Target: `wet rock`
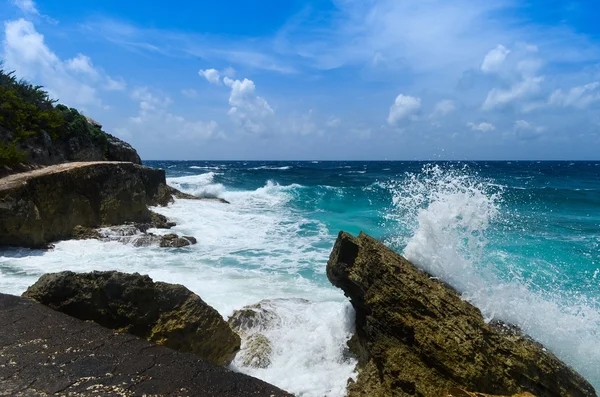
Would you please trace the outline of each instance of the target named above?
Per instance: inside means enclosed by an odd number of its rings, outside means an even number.
[[[86,227],[79,225],[73,229],[72,238],[76,240],[101,239],[102,237],[100,233],[97,229]]]
[[[192,237],[187,236],[180,237],[176,234],[166,234],[168,235],[161,236],[159,246],[162,247],[168,247],[179,248],[191,245],[197,243],[196,239]]]
[[[356,383],[351,383],[348,388],[348,397],[365,396],[437,397],[447,395],[448,391],[458,387],[472,392],[505,395],[529,392],[538,397],[577,396],[596,397],[594,389],[586,380],[550,353],[542,346],[512,327],[507,327],[499,323],[486,324],[479,310],[467,302],[463,301],[458,293],[447,285],[418,269],[397,253],[362,232],[357,238],[345,232],[340,232],[327,265],[327,276],[334,285],[342,289],[349,298],[356,312],[356,336],[350,344],[359,358],[359,375]]]
[[[79,274],[68,272],[45,274],[22,295],[56,310],[80,319],[93,321],[105,327],[132,334],[179,351],[193,353],[218,365],[228,365],[240,348],[240,339],[218,313],[198,296],[183,286],[151,281],[151,277],[128,273],[112,272],[95,272]]]
[[[50,309],[29,299],[0,294],[0,396],[65,396],[80,397],[103,396],[143,396],[282,397],[291,395],[258,379],[217,366],[192,354],[179,352],[127,334],[119,334],[91,322],[85,322]]]

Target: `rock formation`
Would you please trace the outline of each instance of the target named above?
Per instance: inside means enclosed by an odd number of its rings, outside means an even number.
[[[267,329],[278,326],[281,320],[277,314],[268,307],[270,301],[266,300],[253,305],[247,306],[239,310],[236,310],[228,320],[231,327],[241,338],[242,342],[240,351],[235,361],[240,362],[243,367],[266,368],[270,366],[273,353],[270,340],[263,334]]]
[[[158,217],[149,210],[147,206],[168,204],[172,199],[166,183],[164,170],[153,169],[130,163],[112,162],[93,162],[89,163],[68,163],[13,175],[0,179],[0,245],[16,245],[30,247],[43,247],[53,241],[70,238],[76,226],[96,227],[122,224],[126,222],[149,223],[156,222]]]
[[[183,286],[151,281],[150,277],[137,274],[127,274],[112,271],[78,274],[71,272],[64,272],[44,275],[22,295],[56,310],[80,319],[93,321],[105,327],[132,334],[176,350],[193,353],[218,365],[228,365],[240,347],[240,339],[231,329],[216,310],[209,306],[198,296]]]
[[[529,392],[538,397],[592,397],[597,395],[588,382],[540,345],[511,326],[498,322],[487,324],[478,309],[461,299],[458,293],[442,282],[421,271],[395,252],[362,232],[357,238],[341,231],[327,265],[327,274],[330,281],[345,292],[356,311],[356,336],[348,343],[359,359],[359,375],[356,383],[349,384],[348,397],[366,396],[431,397],[448,396],[449,391],[459,387],[470,392],[504,395]]]
[[[0,396],[56,396],[159,396],[262,397],[287,397],[291,395],[258,379],[214,365],[192,354],[178,352],[163,346],[159,346],[129,334],[120,334],[91,322],[85,322],[50,309],[29,299],[0,294]]]

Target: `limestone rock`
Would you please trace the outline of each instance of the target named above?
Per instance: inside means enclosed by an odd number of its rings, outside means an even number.
[[[218,365],[228,365],[240,347],[240,339],[222,318],[217,311],[208,305],[198,296],[183,286],[151,281],[150,277],[137,274],[129,274],[111,271],[80,274],[68,272],[45,274],[22,295],[56,310],[80,319],[93,321],[105,327],[129,333],[176,350],[193,353]]]
[[[0,179],[0,245],[16,245],[30,247],[43,247],[53,241],[71,238],[75,226],[96,227],[122,224],[128,222],[151,223],[155,217],[147,207],[165,204],[171,199],[166,186],[164,170],[153,169],[129,163],[113,162],[92,162],[90,163],[67,163],[13,175]]]
[[[198,241],[193,237],[187,236],[180,237],[176,234],[168,234],[160,237],[160,244],[159,242],[160,247],[171,247],[178,248],[188,246],[194,244]]]
[[[442,282],[419,270],[397,253],[362,232],[357,238],[345,232],[340,232],[327,265],[327,274],[330,281],[345,292],[356,311],[356,337],[352,344],[359,359],[360,370],[357,382],[349,385],[348,396],[440,397],[456,387],[475,392],[500,395],[509,395],[528,392],[538,397],[579,396],[593,397],[597,394],[588,382],[540,345],[511,327],[504,326],[500,323],[486,324],[479,310],[461,299],[458,293]]]
[[[171,186],[168,186],[169,192],[169,194],[173,197],[180,199],[198,200],[211,201],[215,201],[220,202],[225,204],[229,204],[231,203],[222,198],[206,197],[199,197],[186,193],[182,192],[179,190]]]
[[[106,135],[108,139],[108,145],[106,155],[106,160],[111,161],[131,162],[137,164],[141,165],[142,163],[140,157],[135,149],[131,145],[112,135],[107,133]]]

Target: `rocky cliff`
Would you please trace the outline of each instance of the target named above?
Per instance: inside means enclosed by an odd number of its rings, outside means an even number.
[[[129,333],[180,351],[193,353],[218,365],[228,365],[240,348],[240,338],[231,329],[216,310],[209,306],[198,296],[183,286],[152,281],[150,277],[137,274],[129,274],[113,271],[78,274],[71,272],[64,272],[44,275],[22,295],[56,310],[80,319],[93,321],[105,327]]]
[[[442,282],[421,271],[395,252],[362,232],[357,238],[341,231],[327,265],[327,274],[330,281],[345,292],[356,311],[356,334],[348,344],[358,357],[360,370],[357,382],[348,386],[348,397],[368,396],[433,397],[453,395],[469,395],[466,391],[496,395],[510,395],[529,392],[538,397],[579,396],[593,397],[597,394],[588,382],[544,348],[512,326],[498,322],[486,323],[477,308],[462,300],[457,292]],[[449,392],[461,388],[463,394]]]
[[[0,245],[14,245],[30,247],[43,247],[53,241],[70,238],[76,226],[92,227],[118,225],[127,222],[152,222],[152,213],[147,206],[168,204],[172,198],[166,183],[164,170],[154,169],[131,163],[117,162],[90,162],[86,163],[68,163],[17,174],[0,179]]]

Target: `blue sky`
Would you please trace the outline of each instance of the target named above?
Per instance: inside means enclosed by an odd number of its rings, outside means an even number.
[[[175,2],[7,0],[0,5],[3,24],[1,55],[7,69],[45,88],[63,103],[77,108],[103,124],[105,130],[133,143],[144,159],[348,159],[352,160],[479,159],[600,159],[600,26],[595,18],[600,11],[598,1],[363,0]]]

